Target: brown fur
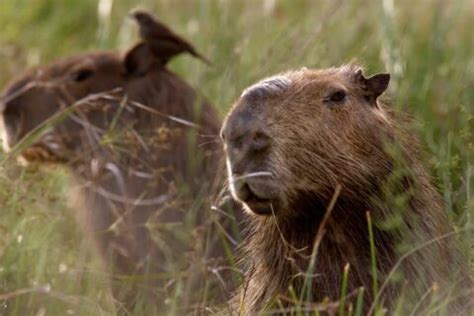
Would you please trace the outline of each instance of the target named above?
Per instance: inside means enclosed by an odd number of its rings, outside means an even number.
[[[97,246],[109,268],[119,277],[126,277],[126,282],[114,286],[118,300],[124,300],[131,309],[139,287],[150,293],[150,302],[162,304],[166,296],[164,285],[169,282],[168,293],[179,280],[186,280],[180,307],[188,307],[185,299],[192,296],[196,283],[221,254],[218,233],[210,236],[216,216],[210,214],[210,201],[220,180],[219,149],[216,144],[219,122],[213,108],[186,83],[166,68],[161,58],[146,48],[150,44],[142,41],[123,56],[115,52],[101,52],[79,55],[28,71],[6,87],[2,95],[2,117],[6,150],[16,146],[28,135],[50,121],[51,126],[20,154],[28,162],[61,162],[69,167],[77,183],[76,214],[78,221]],[[137,277],[137,286],[128,292],[123,288],[134,280],[127,277]],[[164,272],[169,278],[163,281],[159,278]]]
[[[434,294],[427,293],[426,302],[450,302],[450,311],[461,314],[468,313],[469,284],[465,263],[456,244],[442,200],[421,163],[421,149],[415,136],[405,127],[406,121],[378,97],[389,83],[387,74],[364,78],[358,66],[351,65],[338,68],[294,71],[262,81],[247,89],[230,110],[221,132],[225,145],[231,189],[234,198],[243,203],[248,215],[247,234],[242,258],[246,279],[233,300],[233,309],[251,315],[266,308],[276,313],[275,299],[279,299],[283,307],[322,308],[330,312],[331,304],[313,305],[327,298],[335,303],[339,300],[344,266],[350,263],[346,305],[354,304],[358,288],[364,287],[364,312],[368,313],[373,302],[370,246],[366,213],[370,213],[373,223],[379,287],[396,265],[403,278],[388,282],[377,301],[378,306],[393,308],[401,291],[408,295],[400,308],[409,312],[435,284],[440,285]],[[309,269],[311,258],[316,258],[314,271]],[[338,101],[337,91],[345,92],[346,97]],[[400,256],[417,247],[421,247],[405,258]],[[427,305],[421,304],[416,312],[421,313]],[[290,286],[296,292],[296,298],[290,296]]]

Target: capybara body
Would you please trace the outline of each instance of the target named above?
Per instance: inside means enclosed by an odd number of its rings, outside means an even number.
[[[123,55],[116,52],[102,52],[83,54],[28,71],[7,86],[2,95],[2,114],[4,147],[8,150],[15,147],[34,131],[41,131],[41,137],[36,137],[20,154],[28,162],[52,162],[66,164],[74,175],[76,215],[80,224],[102,254],[106,264],[118,277],[125,280],[113,287],[117,299],[124,302],[129,310],[135,307],[135,297],[150,297],[147,302],[161,306],[168,295],[173,295],[173,287],[180,287],[181,307],[190,307],[185,300],[196,294],[194,290],[198,283],[213,277],[202,277],[221,255],[219,235],[214,234],[210,206],[211,198],[219,187],[219,147],[213,139],[218,136],[219,122],[213,108],[185,82],[167,69],[162,59],[150,50],[150,43],[142,41]],[[124,290],[128,285],[135,284],[130,290]]]
[[[346,308],[356,309],[356,297],[363,292],[363,313],[373,312],[376,308],[423,313],[430,308],[444,308],[453,313],[468,313],[471,294],[467,266],[460,252],[441,199],[422,164],[422,154],[418,140],[407,128],[407,119],[397,115],[379,96],[386,90],[390,76],[382,73],[367,79],[356,64],[337,68],[293,71],[266,79],[246,89],[227,115],[221,133],[224,142],[231,194],[243,204],[248,217],[247,230],[242,257],[246,278],[232,302],[235,313],[255,314],[265,310],[270,313],[316,310],[337,311],[343,299]],[[344,267],[348,270],[346,294],[341,293]],[[371,239],[375,244],[371,255]]]

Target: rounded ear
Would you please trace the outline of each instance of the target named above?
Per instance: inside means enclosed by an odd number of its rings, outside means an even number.
[[[355,77],[357,81],[361,84],[365,92],[364,96],[368,99],[376,100],[387,88],[390,80],[390,74],[384,73],[377,74],[367,78],[362,74],[362,69],[358,69],[355,73]]]
[[[390,80],[390,74],[386,73],[380,73],[366,79],[366,86],[367,90],[371,92],[373,94],[374,98],[376,98],[382,94],[387,88]]]
[[[126,73],[130,75],[141,76],[145,75],[156,62],[156,58],[152,52],[150,47],[146,42],[141,42],[136,45],[129,50],[125,55],[123,62]]]

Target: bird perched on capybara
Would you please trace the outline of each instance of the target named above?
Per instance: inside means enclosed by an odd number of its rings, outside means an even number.
[[[230,187],[233,197],[244,205],[248,218],[246,238],[242,259],[245,272],[245,280],[231,303],[236,313],[254,314],[264,311],[271,313],[317,310],[329,312],[359,309],[365,314],[381,308],[422,314],[437,309],[459,314],[468,313],[472,293],[466,263],[460,252],[441,199],[422,164],[422,154],[418,140],[407,128],[407,119],[395,113],[380,97],[389,84],[390,75],[380,74],[366,78],[358,65],[348,65],[337,68],[293,71],[266,79],[246,89],[233,106],[226,118],[221,133],[224,143]]]
[[[161,311],[168,296],[172,295],[180,301],[180,308],[186,309],[200,301],[194,290],[206,281],[212,287],[212,276],[206,275],[223,253],[219,245],[221,236],[214,231],[216,216],[210,210],[210,199],[219,187],[219,146],[204,135],[217,137],[220,123],[212,106],[182,79],[166,68],[166,62],[184,50],[168,51],[164,54],[149,47],[162,45],[161,37],[147,37],[123,55],[115,51],[89,53],[67,58],[22,74],[5,88],[0,98],[5,150],[19,150],[22,158],[30,162],[55,162],[68,166],[77,182],[76,213],[79,222],[101,253],[106,265],[121,282],[113,282],[115,298],[133,310],[137,299],[143,299],[148,307],[156,304]]]
[[[188,53],[208,64],[211,64],[204,56],[197,52],[193,45],[173,32],[172,30],[145,11],[140,10],[136,10],[130,15],[135,19],[138,24],[140,37],[145,41],[151,43],[151,49],[155,55],[159,56],[164,64],[166,64],[170,58],[178,54],[184,53]]]

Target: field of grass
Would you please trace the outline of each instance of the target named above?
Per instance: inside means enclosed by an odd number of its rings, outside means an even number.
[[[386,0],[382,1],[242,0],[139,0],[92,0],[70,1],[48,0],[0,0],[0,87],[23,69],[75,53],[100,49],[119,49],[124,51],[133,44],[137,37],[135,25],[126,16],[131,9],[138,7],[147,8],[193,43],[213,63],[210,67],[188,56],[180,56],[169,67],[199,90],[215,105],[222,117],[243,88],[263,77],[291,69],[334,66],[356,60],[366,67],[366,73],[387,71],[392,74],[389,94],[398,108],[410,113],[416,118],[416,128],[428,153],[426,163],[445,200],[446,208],[458,229],[469,229],[463,236],[463,247],[474,262],[474,231],[467,228],[474,226],[474,38],[474,4],[473,0],[433,1]],[[0,315],[9,298],[17,298],[15,308],[9,310],[14,315],[106,315],[114,313],[105,273],[101,272],[99,263],[75,223],[71,208],[68,204],[68,173],[60,168],[44,170],[33,166],[26,169],[4,160],[5,154],[0,151]]]

